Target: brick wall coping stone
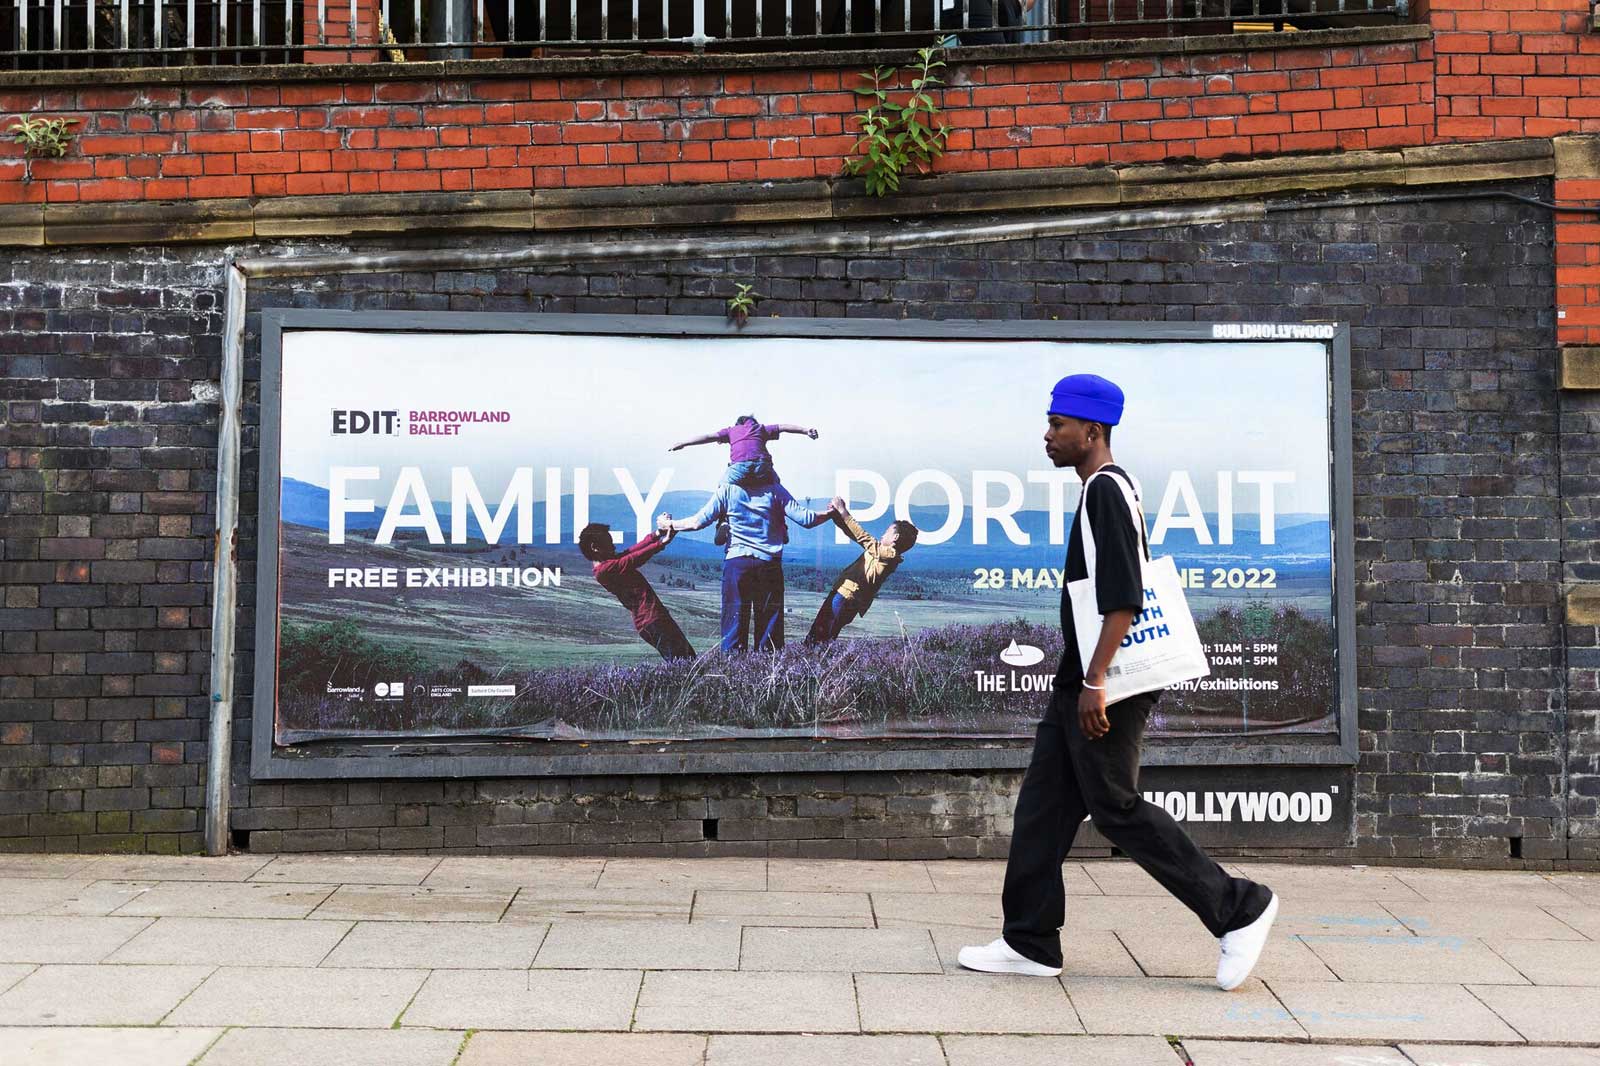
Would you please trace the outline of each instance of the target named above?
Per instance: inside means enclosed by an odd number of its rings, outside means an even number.
[[[1578,585],[1568,590],[1566,604],[1566,624],[1573,626],[1600,626],[1600,588],[1593,585]]]
[[[1563,347],[1560,354],[1559,386],[1563,389],[1574,391],[1600,391],[1600,346],[1579,346]]]
[[[1556,176],[1563,179],[1591,181],[1600,179],[1600,135],[1574,135],[1555,138]]]
[[[914,48],[793,52],[673,54],[639,53],[560,58],[468,60],[389,63],[200,66],[41,71],[0,71],[0,90],[28,88],[201,85],[244,83],[276,84],[280,83],[597,76],[648,74],[689,75],[741,71],[851,68],[907,64],[916,58]],[[962,63],[1028,62],[1252,52],[1287,49],[1321,49],[1426,40],[1433,35],[1428,25],[1402,25],[1297,32],[1206,35],[1188,37],[1048,42],[1019,45],[969,46],[951,55]]]
[[[801,222],[921,215],[1206,201],[1314,192],[1477,183],[1549,176],[1555,172],[1555,146],[1551,139],[1518,140],[1217,162],[955,173],[920,178],[899,195],[879,200],[863,195],[860,181],[729,182],[694,185],[207,200],[178,203],[136,202],[0,205],[0,247],[168,243],[439,232],[546,231]]]

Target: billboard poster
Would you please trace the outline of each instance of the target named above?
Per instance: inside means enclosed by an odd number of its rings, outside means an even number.
[[[1152,553],[1174,557],[1211,663],[1211,676],[1164,695],[1149,724],[1152,737],[1229,743],[1339,738],[1329,343],[1313,338],[1114,340],[1037,337],[897,337],[890,323],[873,336],[536,331],[526,332],[304,328],[283,330],[274,453],[265,460],[277,524],[262,540],[276,567],[271,734],[276,745],[349,738],[511,738],[576,742],[1029,737],[1047,701],[1062,646],[1060,619],[1065,544],[1080,488],[1075,472],[1053,468],[1041,445],[1050,386],[1065,373],[1097,372],[1125,389],[1127,410],[1111,441],[1118,462],[1140,481]]]

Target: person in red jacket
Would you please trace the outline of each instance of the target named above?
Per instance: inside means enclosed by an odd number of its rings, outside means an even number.
[[[637,633],[666,660],[695,658],[695,651],[649,582],[640,571],[643,564],[664,548],[676,533],[653,531],[626,551],[618,555],[608,524],[590,523],[579,534],[579,550],[592,563],[595,579],[629,610]]]

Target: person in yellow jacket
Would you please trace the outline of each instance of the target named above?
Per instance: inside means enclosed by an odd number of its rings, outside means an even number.
[[[852,517],[843,498],[835,498],[832,504],[834,521],[861,546],[863,554],[842,570],[824,601],[805,640],[806,644],[822,644],[836,639],[844,626],[867,612],[877,593],[917,541],[918,529],[912,522],[902,520],[893,522],[880,538],[874,538]]]

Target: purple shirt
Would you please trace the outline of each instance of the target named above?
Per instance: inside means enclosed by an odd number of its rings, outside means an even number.
[[[765,443],[779,437],[779,427],[775,425],[764,425],[754,422],[745,422],[718,431],[715,435],[717,441],[730,444],[730,463],[771,458]]]

